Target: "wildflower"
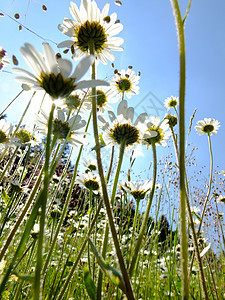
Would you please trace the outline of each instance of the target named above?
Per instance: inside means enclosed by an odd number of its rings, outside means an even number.
[[[92,43],[95,57],[104,64],[107,64],[107,59],[113,62],[114,56],[110,50],[121,51],[124,49],[119,46],[123,43],[123,39],[119,37],[113,37],[116,35],[123,29],[123,25],[119,23],[116,23],[117,18],[117,14],[115,13],[108,15],[109,9],[109,3],[106,3],[101,13],[95,1],[87,0],[81,0],[80,10],[75,3],[71,2],[70,12],[74,20],[65,18],[62,25],[61,23],[58,28],[61,32],[72,38],[72,40],[67,40],[57,45],[60,49],[66,47],[71,49],[71,51],[75,58],[78,59],[90,52],[90,43]]]
[[[174,116],[170,114],[167,114],[165,117],[165,119],[168,119],[168,123],[170,128],[172,128],[176,126],[177,124],[177,117]]]
[[[144,183],[140,181],[136,182],[130,181],[127,182],[123,181],[124,183],[122,187],[125,191],[133,196],[136,201],[140,201],[140,200],[145,198],[146,194],[149,193],[152,187],[152,182],[147,180],[145,180]]]
[[[164,103],[165,108],[167,108],[167,110],[168,110],[173,107],[174,108],[176,108],[178,106],[179,102],[179,98],[177,97],[172,96],[167,98],[166,99]]]
[[[84,157],[83,159],[84,163],[83,163],[86,168],[85,173],[87,173],[91,171],[96,171],[97,169],[97,161],[95,159],[89,158],[87,161]]]
[[[118,101],[117,99],[112,97],[113,93],[113,89],[108,87],[103,87],[101,88],[96,90],[96,96],[97,108],[98,112],[103,113],[106,111],[104,110],[111,110],[112,112],[113,108],[108,104],[115,103]],[[93,108],[92,107],[92,100],[90,95],[89,97],[89,109]]]
[[[23,125],[14,133],[14,137],[17,138],[17,142],[21,144],[26,144],[28,143],[32,145],[33,146],[41,142],[40,135],[36,132],[31,132],[31,131],[28,125]]]
[[[79,81],[82,76],[88,71],[89,67],[93,64],[94,60],[94,56],[88,56],[83,59],[77,66],[74,72],[71,75],[72,68],[72,64],[68,59],[57,58],[51,46],[47,43],[43,43],[44,56],[40,53],[30,44],[26,43],[21,49],[21,52],[30,68],[32,69],[35,75],[23,69],[19,68],[14,68],[13,71],[22,75],[23,76],[16,77],[16,80],[29,85],[36,90],[40,90],[44,89],[53,99],[62,98],[68,97],[73,90],[94,87],[98,85],[109,85],[105,81],[95,80]]]
[[[140,76],[136,75],[134,71],[132,69],[128,68],[127,71],[124,70],[115,72],[115,76],[113,78],[110,82],[115,94],[119,98],[123,98],[126,93],[127,98],[131,98],[132,95],[139,94],[139,87],[137,86],[139,82]]]
[[[100,189],[100,180],[99,175],[89,172],[84,174],[80,173],[79,173],[75,182],[80,185],[91,191],[95,194],[99,194],[98,193]]]
[[[74,111],[79,109],[80,112],[84,112],[90,108],[89,101],[87,96],[87,92],[80,90],[73,91],[69,96],[62,99],[55,100],[54,102],[58,108],[72,110]]]
[[[17,145],[17,143],[18,139],[13,137],[12,138],[13,126],[10,122],[5,121],[7,120],[2,119],[1,121],[0,119],[0,149],[3,149],[9,146],[13,146]]]
[[[213,119],[209,118],[204,118],[204,120],[201,120],[196,123],[199,124],[194,127],[199,135],[208,134],[210,135],[215,134],[213,135],[217,134],[217,132],[220,126],[218,120]]]
[[[167,146],[165,145],[167,145],[166,141],[169,137],[172,134],[166,130],[169,128],[168,118],[167,120],[166,118],[161,122],[159,117],[150,116],[145,122],[146,127],[145,134],[144,132],[142,143],[145,145],[147,145],[147,148],[151,148],[150,147],[153,142],[157,145]],[[155,135],[153,136],[152,137],[152,132],[155,132]]]
[[[225,203],[225,195],[221,195],[215,200],[219,203]]]
[[[101,116],[98,117],[103,124],[100,128],[104,131],[103,138],[106,144],[114,144],[114,145],[123,143],[127,146],[132,145],[140,141],[140,137],[142,136],[142,126],[148,114],[144,113],[140,114],[133,125],[134,109],[133,107],[127,107],[127,102],[128,101],[124,100],[119,103],[117,110],[117,118],[114,113],[108,110],[108,115],[110,120],[112,124],[111,125]]]
[[[59,142],[64,141],[67,137],[68,133],[69,134],[68,141],[72,146],[77,146],[77,144],[87,144],[87,140],[82,136],[78,136],[81,135],[87,134],[83,131],[79,130],[84,127],[86,123],[86,121],[82,120],[81,116],[79,115],[75,115],[71,117],[67,118],[67,115],[68,111],[66,110],[57,110],[54,117],[53,122],[53,128],[52,130],[54,135],[57,136]],[[47,133],[49,113],[46,114],[46,112],[42,110],[41,110],[39,115],[36,115],[36,119],[37,129],[40,133],[44,135]]]

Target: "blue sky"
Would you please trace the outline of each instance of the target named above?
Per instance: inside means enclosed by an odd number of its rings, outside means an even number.
[[[138,114],[144,110],[151,114],[155,114],[159,112],[161,117],[167,111],[163,110],[162,102],[171,95],[178,96],[179,92],[179,61],[176,31],[170,1],[123,0],[121,7],[116,6],[113,1],[108,1],[110,5],[110,13],[116,11],[124,29],[119,36],[124,38],[124,51],[116,53],[115,68],[122,69],[132,65],[135,71],[141,71],[140,88],[140,94],[129,100],[129,105],[136,107]],[[193,2],[186,24],[187,76],[186,105],[186,116],[187,124],[195,108],[197,108],[194,124],[205,117],[218,119],[221,123],[221,127],[217,135],[212,137],[212,143],[214,158],[214,165],[221,169],[225,169],[224,153],[225,149],[225,128],[224,123],[225,101],[225,2],[221,0],[199,0]],[[66,39],[64,35],[57,29],[57,25],[61,23],[64,17],[71,17],[69,10],[70,0],[47,0],[41,4],[36,1],[20,0],[4,0],[0,5],[0,9],[7,12],[12,17],[16,12],[21,15],[20,22],[47,40],[51,40],[58,43]],[[31,43],[41,52],[43,40],[25,29],[19,32],[17,23],[6,16],[0,18],[0,26],[1,46],[8,51],[9,56],[13,54],[18,58],[21,67],[27,68],[19,51],[24,42]],[[14,75],[0,72],[0,93],[1,97],[0,110],[4,108],[20,90],[20,85],[14,82]],[[209,166],[209,158],[207,136],[198,136],[193,129],[190,136],[190,141],[199,148],[196,154],[198,166],[204,165]],[[27,95],[18,99],[17,103],[10,108],[7,113],[9,121],[16,122],[22,112],[29,97]],[[106,66],[101,65],[98,75],[99,79],[112,77],[112,70],[110,63]],[[105,2],[96,0],[98,7],[103,8]],[[182,11],[184,12],[187,1],[182,1]],[[45,13],[41,8],[42,4],[46,5],[48,9]],[[52,47],[57,51],[56,45],[49,41]],[[79,7],[80,1],[74,1]],[[160,110],[154,109],[155,104]]]

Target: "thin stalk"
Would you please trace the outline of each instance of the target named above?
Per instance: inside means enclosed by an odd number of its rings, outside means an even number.
[[[201,281],[202,285],[205,295],[205,299],[209,299],[204,273],[202,262],[198,245],[197,236],[195,231],[195,227],[192,216],[188,194],[188,184],[186,183],[186,202],[189,220],[191,228],[194,244],[195,250],[193,253],[191,265],[193,264],[194,256],[195,252],[196,253],[196,257],[197,259],[200,272]],[[179,164],[178,157],[179,157],[178,152],[178,148],[174,133],[173,129],[174,128],[170,127],[172,134],[174,145],[176,155],[178,166],[179,168]],[[190,268],[189,274],[189,278],[191,278],[191,270]],[[187,182],[187,177],[185,174],[186,178],[186,182]]]
[[[40,198],[41,204],[40,230],[39,231],[38,238],[37,255],[35,272],[34,287],[34,300],[39,300],[40,298],[41,273],[42,267],[42,255],[43,251],[44,233],[45,225],[46,209],[48,197],[48,191],[50,179],[49,174],[49,165],[51,153],[51,136],[52,132],[53,116],[55,106],[56,105],[52,104],[51,112],[50,112],[48,124],[47,140],[46,141],[45,161],[43,170],[44,174],[44,178],[43,182],[44,184],[42,192],[42,197]]]
[[[135,213],[133,224],[132,234],[130,244],[130,246],[128,260],[128,267],[130,262],[131,259],[132,251],[134,240],[135,233],[136,229],[137,221],[139,210],[139,208],[140,200],[136,200],[136,204]]]
[[[13,99],[5,108],[0,114],[0,118],[4,113],[13,103],[24,91],[24,89],[22,89]]]
[[[74,272],[78,263],[80,260],[82,254],[90,236],[96,222],[100,211],[103,203],[103,199],[102,198],[99,202],[96,212],[96,213],[91,223],[88,231],[81,247],[79,251],[75,261],[71,269],[63,286],[61,290],[59,296],[58,294],[57,300],[63,299],[61,298],[64,297],[66,289],[72,278]]]
[[[141,227],[139,233],[137,241],[135,247],[134,252],[132,256],[132,260],[129,269],[129,273],[130,277],[132,276],[137,260],[139,251],[143,240],[143,236],[145,232],[149,216],[150,209],[151,207],[154,194],[156,181],[157,171],[157,162],[156,147],[154,142],[152,142],[153,160],[153,178],[152,187],[148,200],[147,204],[146,209]]]
[[[119,156],[116,173],[115,176],[114,181],[111,198],[111,207],[113,207],[114,203],[115,195],[116,193],[119,176],[122,164],[124,152],[125,150],[125,141],[123,141],[120,146],[120,151]],[[105,259],[107,251],[108,240],[109,234],[109,226],[107,222],[105,229],[102,252],[102,258]],[[103,274],[101,269],[99,269],[98,281],[97,288],[97,300],[101,300],[102,282]],[[107,181],[108,181],[110,173],[109,171],[108,174]],[[114,151],[114,147],[112,150],[112,155]],[[112,163],[112,158],[111,161]]]
[[[180,66],[180,79],[179,98],[180,102],[179,107],[179,164],[180,186],[180,206],[181,228],[181,243],[182,265],[182,299],[186,300],[189,299],[189,290],[188,267],[188,254],[186,224],[186,198],[185,175],[185,96],[186,74],[185,44],[184,23],[181,16],[178,0],[170,0],[173,10],[177,31],[179,48]]]
[[[41,169],[40,173],[30,195],[24,208],[10,233],[1,251],[0,256],[0,262],[3,257],[6,251],[14,236],[18,228],[21,223],[31,204],[34,199],[35,195],[36,194],[41,182],[42,177],[43,169]]]
[[[101,158],[99,139],[98,133],[97,116],[97,109],[96,92],[96,88],[92,88],[92,102],[93,124],[93,128],[96,147],[96,154],[99,174],[101,182],[104,202],[106,209],[110,226],[113,239],[118,259],[123,278],[125,283],[126,288],[126,292],[127,298],[131,300],[135,299],[133,293],[130,281],[126,267],[124,261],[118,240],[111,208],[107,190],[103,168]],[[89,46],[90,54],[94,54],[94,42],[95,41],[91,40]],[[95,62],[92,66],[92,79],[95,79]]]
[[[64,204],[63,210],[59,220],[51,246],[50,251],[49,249],[48,254],[43,268],[42,273],[45,273],[48,266],[49,262],[51,256],[57,240],[60,229],[62,225],[68,209],[69,202],[71,198],[72,193],[76,177],[79,163],[83,149],[83,144],[80,148],[76,162],[72,179],[70,186],[69,192],[68,192],[66,200]],[[86,133],[87,131],[89,126],[90,120],[91,115],[90,114],[85,130]],[[50,176],[53,174],[50,170]],[[61,156],[61,151],[59,155]]]
[[[210,172],[209,185],[208,190],[205,201],[204,203],[202,212],[201,217],[197,234],[199,236],[200,233],[203,220],[206,208],[209,198],[211,191],[212,182],[213,168],[213,158],[211,142],[210,135],[208,132],[209,151],[210,153]]]

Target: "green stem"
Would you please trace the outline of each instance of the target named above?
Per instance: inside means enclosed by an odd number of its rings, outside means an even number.
[[[206,208],[209,198],[211,191],[212,182],[213,168],[213,159],[212,148],[211,143],[210,134],[208,134],[209,149],[210,155],[210,171],[209,186],[208,190],[204,204],[199,225],[198,231],[197,234],[199,236],[201,229]]]
[[[173,10],[177,31],[179,48],[180,66],[180,81],[179,98],[180,102],[179,107],[179,164],[180,186],[180,206],[181,228],[181,243],[182,265],[182,299],[186,300],[189,299],[189,290],[188,267],[188,254],[186,224],[186,198],[185,175],[185,94],[186,72],[185,45],[184,23],[181,16],[178,0],[170,0]]]
[[[11,105],[22,93],[23,92],[24,92],[23,88],[14,98],[5,108],[0,114],[0,118],[4,113]]]
[[[136,231],[137,219],[139,211],[139,208],[140,200],[136,200],[137,204],[136,202],[135,214],[133,224],[132,234],[131,239],[129,252],[128,261],[128,267],[131,259],[133,245],[134,241],[135,231]]]
[[[186,202],[189,219],[190,224],[193,238],[195,248],[195,252],[193,253],[190,270],[189,273],[189,278],[191,278],[191,271],[195,253],[196,251],[196,255],[200,272],[202,286],[205,294],[205,299],[209,299],[208,296],[207,288],[206,284],[205,279],[202,262],[198,245],[197,236],[195,230],[195,226],[193,221],[192,214],[190,206],[190,203],[188,195],[188,190],[187,175],[186,178]],[[171,126],[170,128],[172,132],[173,139],[175,150],[177,161],[178,165],[179,165],[178,156],[179,158],[178,149],[178,148],[174,133],[173,129]]]
[[[139,235],[137,240],[132,258],[131,264],[129,270],[129,275],[132,276],[136,263],[138,255],[142,243],[144,232],[145,234],[146,226],[148,221],[150,209],[151,207],[154,194],[156,181],[157,171],[157,164],[156,147],[154,142],[152,143],[153,159],[153,178],[152,187],[148,200],[147,204],[146,209],[143,220],[140,230]]]
[[[63,286],[61,290],[59,296],[58,294],[57,300],[60,300],[65,294],[66,289],[72,278],[74,272],[83,252],[86,245],[96,222],[101,208],[102,208],[103,200],[102,198],[99,202],[96,213],[90,225],[89,229],[87,233],[84,241],[81,247],[74,263]]]
[[[96,154],[99,174],[101,182],[102,187],[102,191],[104,202],[106,209],[113,239],[119,263],[126,288],[126,292],[127,298],[131,300],[135,299],[133,293],[130,281],[126,267],[124,261],[118,240],[111,208],[104,174],[101,158],[99,138],[98,134],[97,115],[97,107],[96,92],[96,88],[92,88],[92,102],[93,124],[93,128],[96,147]],[[89,46],[90,54],[94,54],[94,42],[95,41],[91,40]],[[92,79],[96,79],[95,72],[95,62],[92,66]]]
[[[42,273],[45,273],[49,263],[51,256],[57,240],[58,236],[60,230],[67,212],[72,193],[74,186],[75,181],[77,174],[78,167],[83,149],[83,144],[80,148],[76,162],[74,169],[73,177],[71,183],[69,191],[64,205],[62,213],[58,222],[54,237],[52,242],[50,250],[49,249],[48,253],[43,269]],[[87,132],[89,125],[91,117],[91,113],[90,115],[86,126],[85,132]],[[50,175],[54,174],[52,173],[54,172],[50,171]],[[61,151],[59,155],[61,156]]]
[[[40,200],[41,202],[41,209],[40,226],[40,230],[38,235],[38,239],[37,256],[35,272],[34,291],[34,300],[39,300],[40,298],[41,273],[42,265],[42,260],[43,246],[44,236],[45,222],[46,208],[48,197],[48,191],[50,178],[49,175],[49,166],[51,151],[51,136],[52,132],[53,116],[55,106],[56,105],[52,104],[51,112],[50,112],[48,124],[48,129],[46,145],[45,160],[44,169],[43,167],[44,174],[44,178],[43,182],[44,184],[42,194],[42,196]]]
[[[119,156],[116,173],[115,176],[114,181],[111,198],[111,206],[113,207],[116,193],[119,176],[122,164],[124,152],[125,150],[125,141],[123,141],[120,146],[120,151]],[[102,258],[105,259],[107,251],[108,240],[109,234],[109,226],[107,222],[105,229],[102,252]],[[99,272],[97,290],[97,300],[101,299],[102,282],[103,274],[101,269],[100,268]],[[112,152],[112,156],[114,152],[114,147],[113,145]],[[108,181],[110,173],[109,171],[107,181]]]

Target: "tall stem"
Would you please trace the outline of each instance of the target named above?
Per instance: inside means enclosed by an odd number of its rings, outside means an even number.
[[[112,212],[108,195],[102,163],[101,158],[99,139],[98,133],[97,116],[97,109],[96,92],[96,88],[92,88],[92,102],[93,124],[93,128],[96,147],[95,146],[96,151],[96,155],[98,167],[99,174],[101,182],[104,202],[106,209],[110,226],[113,239],[118,259],[122,274],[125,284],[126,288],[126,292],[127,298],[131,300],[135,299],[133,293],[130,281],[124,261],[118,240],[114,222]],[[90,55],[91,54],[95,55],[94,54],[94,42],[92,39],[89,44]],[[92,79],[95,79],[95,62],[92,66]]]
[[[146,209],[143,220],[140,230],[139,235],[137,240],[132,258],[131,264],[129,269],[129,273],[131,277],[132,275],[134,270],[138,255],[146,228],[147,223],[148,221],[150,209],[151,207],[154,194],[156,181],[157,169],[157,164],[156,147],[154,142],[152,143],[153,159],[153,178],[152,187],[148,200]]]
[[[34,290],[34,300],[39,300],[40,298],[41,273],[42,265],[42,260],[43,246],[44,236],[45,218],[47,201],[48,197],[49,179],[49,166],[51,151],[51,135],[52,131],[53,115],[55,106],[53,103],[52,108],[49,116],[48,127],[48,132],[47,136],[45,162],[43,170],[44,172],[44,181],[43,179],[44,184],[42,193],[41,202],[41,208],[40,229],[38,239],[37,256],[35,273]]]
[[[186,224],[186,198],[185,175],[185,93],[186,73],[185,46],[184,22],[182,19],[178,2],[177,0],[170,0],[173,10],[177,31],[179,48],[180,66],[180,78],[179,97],[180,101],[179,108],[179,164],[180,186],[180,206],[181,228],[181,236],[182,270],[182,299],[189,299],[189,291],[188,268],[188,254]]]

